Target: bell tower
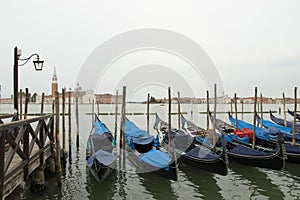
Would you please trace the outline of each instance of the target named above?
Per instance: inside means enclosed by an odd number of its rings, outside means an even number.
[[[52,78],[52,97],[55,97],[55,92],[58,91],[58,84],[57,80],[56,67],[54,67],[54,70]]]

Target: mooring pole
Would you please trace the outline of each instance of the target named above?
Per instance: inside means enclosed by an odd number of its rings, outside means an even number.
[[[115,105],[116,103],[115,108],[115,130],[114,135],[115,143],[117,140],[117,128],[118,114],[118,90],[117,89],[116,94]]]
[[[238,120],[237,111],[238,113],[237,108],[237,97],[235,92],[234,94],[234,101],[235,111],[235,115],[236,129],[238,129]]]
[[[25,88],[25,109],[24,113],[25,111],[24,115],[24,119],[27,119],[28,113],[28,105],[29,97],[28,99],[29,95],[28,88]]]
[[[41,113],[39,114],[43,115],[44,113],[44,93],[42,93],[41,106]]]
[[[231,107],[230,112],[232,116],[233,113],[233,99],[231,97],[230,101],[230,105]]]
[[[123,128],[122,126],[123,130],[122,141],[123,147],[122,145],[123,151],[124,154],[125,150],[125,144],[126,128],[126,86],[123,86],[123,110],[122,108],[123,112]]]
[[[79,116],[78,101],[78,91],[76,91],[75,94],[75,105],[76,103],[75,107],[76,123],[76,146],[78,150],[79,147]]]
[[[95,120],[95,115],[94,117],[95,113],[94,109],[95,111],[94,107],[95,103],[93,98],[92,105],[92,127]]]
[[[23,116],[21,115],[23,115],[22,110],[22,104],[23,106],[22,98],[23,100],[22,95],[22,89],[20,89],[20,95],[19,93],[20,97],[20,108],[19,113],[20,117],[19,118],[21,121]]]
[[[71,131],[71,92],[68,92],[68,131],[69,147],[69,162],[71,162],[72,149],[71,145],[72,147]]]
[[[213,125],[213,146],[214,144],[213,149],[215,153],[216,151],[216,137],[215,139],[216,135],[216,121],[217,105],[217,86],[218,85],[214,84],[214,116],[213,120],[214,118]]]
[[[261,129],[263,126],[263,103],[262,105],[263,100],[262,93],[260,93],[260,108],[261,115],[260,118],[261,116],[260,124]]]
[[[168,110],[169,108],[168,117],[168,143],[170,153],[171,151],[171,89],[172,88],[168,87],[168,100],[169,106]]]
[[[181,117],[180,119],[181,115],[180,117],[181,112],[180,103],[180,93],[178,90],[178,131],[180,129]]]
[[[59,94],[56,90],[55,95],[55,128],[56,150],[56,160],[57,178],[57,184],[60,188],[61,186],[61,165],[60,148],[60,144],[59,127],[59,118],[60,114],[59,109]]]
[[[284,120],[284,126],[286,127],[287,126],[286,119],[286,103],[285,98],[285,94],[283,91],[283,106]]]
[[[243,115],[244,117],[244,100],[241,100],[242,112],[242,120],[244,120]]]
[[[206,122],[207,122],[206,126],[206,130],[209,130],[209,126],[210,122],[209,114],[210,110],[209,105],[209,90],[206,91],[206,95],[207,99],[206,97],[207,101],[206,99],[207,103],[207,118]]]
[[[147,133],[151,134],[149,132],[149,117],[150,103],[150,93],[148,93],[147,98]]]
[[[295,87],[294,90],[294,114],[293,127],[292,134],[293,132],[292,144],[294,145],[296,143],[295,138],[296,126],[296,122],[297,106],[297,87]]]
[[[255,91],[254,106],[254,112],[253,127],[253,135],[252,144],[252,148],[255,148],[256,130],[256,118],[257,114],[256,116],[257,113],[256,113],[257,97],[257,87],[255,87]]]
[[[66,149],[66,140],[65,133],[66,135],[65,130],[65,90],[66,89],[62,88],[62,132],[63,136],[62,134],[63,144],[63,155],[65,155]],[[64,158],[63,158],[64,160],[66,159]]]

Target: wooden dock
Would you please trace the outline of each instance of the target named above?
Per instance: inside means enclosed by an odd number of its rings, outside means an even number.
[[[54,114],[48,114],[28,119],[4,123],[2,119],[10,117],[14,119],[15,115],[10,115],[0,116],[0,199],[4,199],[7,197],[27,179],[30,174],[40,167],[44,167],[47,159],[54,154],[55,143],[54,140]]]

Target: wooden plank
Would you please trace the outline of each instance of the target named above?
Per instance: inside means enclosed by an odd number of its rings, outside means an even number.
[[[5,187],[4,186],[3,197],[4,198],[10,195],[17,187],[18,186],[22,184],[24,180],[24,173],[18,173],[16,174],[15,174],[8,180],[4,183]]]
[[[0,120],[10,118],[16,117],[18,115],[14,114],[2,114],[4,115],[0,115]]]
[[[5,130],[9,130],[18,126],[22,126],[35,122],[42,120],[44,120],[54,116],[53,114],[50,114],[46,115],[37,117],[24,120],[15,121],[3,124],[0,125],[1,128],[2,126]]]

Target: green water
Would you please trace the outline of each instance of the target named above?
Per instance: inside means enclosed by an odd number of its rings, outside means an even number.
[[[76,150],[75,145],[75,124],[74,116],[72,116],[72,133],[73,141],[72,145],[73,149],[71,160],[63,169],[61,190],[56,185],[56,177],[48,177],[45,191],[37,194],[31,193],[29,189],[30,185],[30,180],[27,181],[22,195],[23,199],[245,199],[296,199],[300,197],[300,164],[296,164],[286,163],[285,169],[278,171],[247,166],[235,163],[230,163],[228,176],[222,176],[214,174],[182,164],[179,167],[178,181],[171,181],[153,173],[140,175],[133,173],[132,167],[128,161],[126,172],[116,172],[112,174],[101,184],[96,181],[86,167],[85,158],[85,143],[91,127],[91,116],[85,114],[91,112],[91,105],[80,105],[80,149]],[[206,116],[195,113],[206,110],[205,105],[182,105],[182,111],[187,112],[186,118],[190,119],[194,122],[204,127],[206,124]],[[142,115],[134,116],[129,114],[128,118],[136,123],[141,129],[146,129],[146,116]],[[168,106],[151,105],[150,112],[158,112],[163,119],[167,119],[166,110]],[[127,112],[146,112],[146,105],[139,105],[136,104],[127,106]],[[114,130],[114,116],[107,115],[101,116],[101,120],[106,123],[111,130]],[[114,105],[100,105],[101,112],[109,112],[114,113]],[[13,105],[1,105],[0,112],[11,112]],[[36,105],[30,105],[29,112],[38,112],[40,106]],[[264,105],[265,110],[271,109],[278,110],[279,105]],[[244,120],[251,122],[253,118],[251,114],[244,115]],[[244,105],[244,110],[252,111],[252,105]],[[172,120],[174,127],[177,123],[177,116],[172,116]],[[46,112],[51,112],[51,105],[45,107]],[[150,116],[150,124],[154,124],[154,116]],[[217,108],[224,111],[231,105]],[[227,120],[225,115],[218,115],[219,118]],[[151,127],[151,134],[155,134]],[[266,113],[264,118],[269,119]],[[175,112],[177,107],[173,106]],[[190,114],[192,109],[193,115]],[[241,114],[237,117],[241,118]]]

